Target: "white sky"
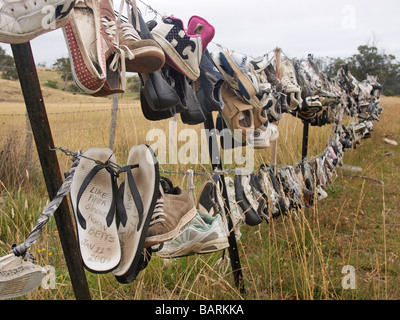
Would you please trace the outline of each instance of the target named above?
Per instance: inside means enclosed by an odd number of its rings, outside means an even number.
[[[400,0],[337,0],[333,1],[311,0],[296,1],[292,0],[203,0],[199,1],[187,0],[142,0],[161,14],[172,15],[183,20],[185,27],[191,15],[197,15],[206,19],[215,27],[216,33],[213,42],[254,57],[265,54],[279,46],[288,57],[306,57],[309,52],[318,57],[348,57],[357,52],[358,46],[375,40],[379,49],[392,54],[400,61]],[[36,63],[45,63],[49,67],[57,58],[69,56],[61,30],[56,30],[30,41],[34,57]],[[153,19],[155,15],[148,10],[141,2],[137,0],[138,6],[141,10],[145,20]],[[221,50],[214,44],[209,44],[209,51],[216,52]],[[1,45],[11,55],[10,46],[6,44]],[[115,10],[119,8],[119,0],[114,0]]]

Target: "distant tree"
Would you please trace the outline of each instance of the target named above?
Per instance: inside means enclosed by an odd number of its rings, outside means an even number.
[[[382,52],[374,45],[362,45],[358,47],[358,53],[349,58],[348,59],[349,71],[360,81],[366,79],[367,75],[372,75],[377,76],[379,81],[385,89],[389,89],[397,95],[400,95],[400,64],[394,55]]]
[[[58,58],[55,63],[54,62],[52,66],[60,73],[62,78],[64,82],[64,86],[63,90],[68,90],[68,82],[73,80],[71,69],[70,59],[68,58],[62,57],[64,58]]]
[[[17,80],[19,79],[17,71],[15,66],[14,59],[12,56],[6,54],[5,50],[1,47],[0,48],[0,66],[1,76],[3,79],[12,80]]]

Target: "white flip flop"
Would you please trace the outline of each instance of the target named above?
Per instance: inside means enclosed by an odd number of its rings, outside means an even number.
[[[130,283],[135,279],[139,271],[142,258],[142,252],[149,225],[159,193],[159,173],[158,162],[152,149],[146,145],[139,145],[131,148],[126,166],[119,171],[126,172],[126,176],[125,181],[121,184],[123,195],[122,201],[124,206],[117,205],[118,227],[118,233],[121,245],[122,256],[119,266],[113,272],[118,282],[123,283]]]
[[[71,186],[70,194],[73,209],[74,209],[78,240],[82,258],[85,268],[94,273],[106,273],[111,271],[116,268],[120,261],[121,257],[121,251],[115,218],[116,174],[116,170],[111,166],[117,162],[111,149],[92,148],[84,152],[75,173]]]

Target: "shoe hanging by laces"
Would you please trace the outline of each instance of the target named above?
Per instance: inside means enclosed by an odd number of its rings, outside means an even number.
[[[160,191],[159,199],[158,197],[149,226],[150,227],[157,223],[160,223],[165,221],[166,213],[165,215],[164,204],[164,192],[162,187],[160,183],[159,191]]]

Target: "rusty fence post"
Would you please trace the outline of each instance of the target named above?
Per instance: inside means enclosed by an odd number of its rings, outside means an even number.
[[[53,139],[41,90],[36,68],[31,49],[30,42],[20,44],[12,44],[11,46],[17,71],[26,106],[27,112],[30,122],[46,185],[50,199],[54,198],[63,182],[56,153],[49,148],[54,149]],[[79,300],[91,300],[86,277],[81,259],[78,245],[75,234],[75,230],[67,200],[65,197],[54,215],[63,251],[74,291],[75,298]]]

